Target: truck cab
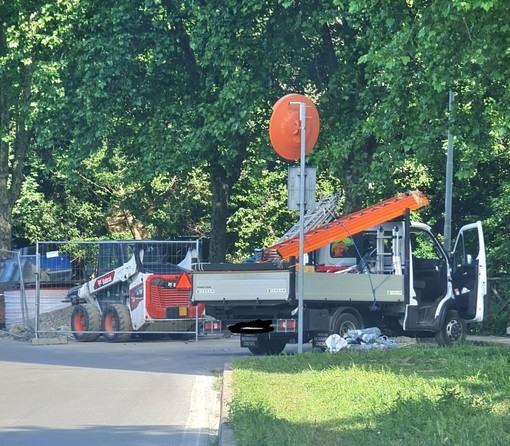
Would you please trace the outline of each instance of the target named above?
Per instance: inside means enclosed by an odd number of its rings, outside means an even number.
[[[373,300],[372,312],[377,314],[377,308],[390,302],[401,301],[402,309],[399,324],[405,332],[423,333],[435,332],[441,345],[457,342],[453,328],[462,325],[456,333],[465,337],[465,323],[483,321],[484,302],[487,281],[484,239],[482,226],[480,222],[464,226],[459,232],[452,255],[447,253],[427,224],[399,220],[385,223],[369,229],[344,240],[333,242],[311,255],[316,272],[343,274],[361,273],[370,275],[370,284]],[[346,291],[343,299],[348,300],[361,293],[358,288],[364,284],[358,280]],[[448,317],[451,325],[443,333],[441,329]],[[325,290],[320,290],[321,295],[325,296]],[[315,289],[321,285],[311,284]],[[403,278],[400,282],[392,278]]]

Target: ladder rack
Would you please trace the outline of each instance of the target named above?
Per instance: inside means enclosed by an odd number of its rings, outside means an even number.
[[[304,217],[304,226],[305,232],[310,231],[329,222],[337,217],[336,209],[340,197],[338,193],[335,193],[331,195],[322,197],[317,204],[315,209],[308,211]],[[277,244],[289,239],[299,234],[300,222],[299,220],[295,225],[288,230],[279,240]]]
[[[304,252],[307,253],[320,248],[328,244],[356,234],[364,230],[393,219],[404,215],[406,209],[415,210],[428,205],[429,201],[425,195],[418,191],[412,191],[400,194],[394,197],[364,209],[336,219],[328,223],[305,232],[304,237]],[[292,256],[298,256],[299,252],[299,234],[298,234],[277,243],[266,250],[264,257],[274,257],[270,254],[277,251],[280,257],[287,261]]]

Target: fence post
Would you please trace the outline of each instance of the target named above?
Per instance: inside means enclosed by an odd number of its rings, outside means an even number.
[[[36,279],[35,288],[35,329],[35,337],[37,340],[39,333],[39,326],[40,304],[40,260],[39,241],[36,241],[36,256],[35,260],[36,262],[35,281]]]
[[[0,293],[0,329],[5,329],[6,327],[5,307],[5,301],[4,294],[2,293]]]

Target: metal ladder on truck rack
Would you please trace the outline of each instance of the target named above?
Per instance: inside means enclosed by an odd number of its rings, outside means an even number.
[[[304,217],[304,226],[305,232],[310,231],[331,221],[337,217],[336,209],[340,197],[338,193],[335,193],[331,195],[322,197],[317,204],[316,208],[306,213]],[[289,239],[299,234],[300,222],[299,220],[295,225],[288,230],[279,240],[277,244]]]
[[[428,205],[429,201],[425,195],[418,191],[412,191],[403,193],[374,205],[334,220],[326,224],[305,232],[304,237],[304,252],[307,253],[320,248],[330,243],[356,234],[366,229],[376,226],[385,222],[404,215],[406,209],[415,210]],[[270,253],[277,251],[280,257],[287,261],[292,256],[297,256],[299,253],[299,234],[277,243],[266,250]]]

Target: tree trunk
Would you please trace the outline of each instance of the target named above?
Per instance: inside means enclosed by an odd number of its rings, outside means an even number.
[[[211,227],[209,253],[209,262],[224,262],[226,258],[227,242],[228,201],[230,192],[230,186],[228,176],[226,170],[221,166],[213,166],[211,169],[211,188],[212,192],[211,215]]]
[[[2,137],[0,140],[0,249],[11,249],[11,218],[12,208],[10,203],[8,186],[9,144],[6,138]],[[0,89],[0,136],[8,136],[10,117],[10,113],[7,77],[6,73],[3,69],[0,78],[0,82],[2,86]],[[5,57],[7,51],[7,47],[5,26],[0,20],[0,57]]]
[[[0,188],[0,249],[10,249],[12,242],[12,211],[15,203],[19,197],[23,180],[23,169],[32,138],[32,130],[28,128],[28,116],[30,112],[30,108],[33,68],[33,62],[28,63],[25,61],[19,63],[19,67],[10,71],[8,66],[1,70],[0,81],[0,137]],[[4,57],[7,53],[7,41],[5,25],[0,22],[0,57]]]
[[[10,205],[6,205],[2,202],[0,205],[0,250],[11,250],[12,230],[12,224],[11,219],[12,209]],[[4,201],[3,200],[0,196],[0,200]]]

